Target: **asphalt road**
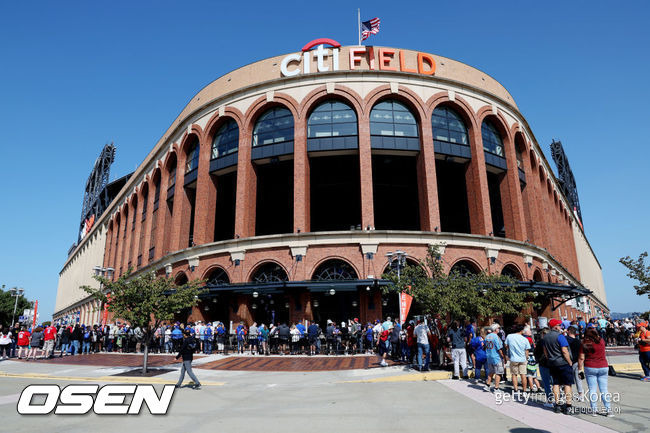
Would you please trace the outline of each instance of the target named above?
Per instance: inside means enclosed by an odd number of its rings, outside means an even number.
[[[111,383],[128,382],[154,383],[159,392],[163,383],[173,383],[179,375],[177,371],[147,379],[113,377],[125,368],[29,363],[2,361],[0,365],[0,431],[23,432],[130,432],[145,431],[168,432],[343,432],[401,432],[424,431],[459,432],[501,432],[564,431],[593,433],[612,431],[629,432],[650,431],[650,413],[647,400],[650,384],[639,381],[637,373],[622,373],[609,381],[610,392],[620,394],[620,401],[614,403],[617,413],[614,418],[584,414],[571,416],[556,414],[542,407],[541,402],[497,402],[494,396],[470,382],[446,380],[422,381],[423,377],[435,379],[435,375],[425,376],[398,368],[317,372],[263,372],[194,370],[205,385],[201,390],[183,388],[175,391],[168,415],[153,416],[144,409],[140,415],[100,416],[93,414],[69,416],[58,415],[22,416],[17,413],[16,404],[21,391],[29,384]]]

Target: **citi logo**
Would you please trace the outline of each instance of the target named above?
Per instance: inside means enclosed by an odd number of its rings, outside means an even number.
[[[97,385],[68,385],[62,389],[57,385],[29,385],[22,392],[17,407],[17,412],[22,415],[44,415],[52,413],[59,415],[79,415],[86,414],[92,409],[95,414],[102,415],[139,415],[145,402],[150,413],[154,415],[163,415],[167,413],[175,389],[174,385],[165,385],[159,398],[153,385],[105,385],[101,387]],[[125,401],[130,396],[130,402]]]
[[[314,47],[318,47],[313,51],[313,55],[317,62],[317,72],[325,72],[330,70],[330,66],[325,64],[325,61],[328,56],[332,58],[331,66],[333,71],[339,71],[339,50],[341,46],[338,42],[328,38],[320,38],[307,43],[302,49],[303,54],[291,54],[285,57],[281,62],[280,68],[283,76],[288,77],[294,76],[301,73],[300,67],[292,66],[292,69],[288,69],[290,64],[302,62],[302,73],[310,73],[310,68],[312,52],[310,50]],[[333,47],[331,55],[329,49],[324,48],[325,43]]]

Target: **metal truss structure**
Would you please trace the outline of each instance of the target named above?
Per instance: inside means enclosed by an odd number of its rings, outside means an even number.
[[[565,153],[561,142],[553,140],[550,146],[552,157],[557,167],[560,185],[565,195],[576,212],[581,223],[582,223],[582,216],[575,179],[569,164],[568,159]]]
[[[86,221],[93,216],[98,219],[110,203],[107,185],[109,184],[110,167],[114,161],[115,155],[115,146],[111,143],[105,145],[102,151],[96,161],[86,183],[82,208],[80,225],[79,226],[79,240],[81,240]]]

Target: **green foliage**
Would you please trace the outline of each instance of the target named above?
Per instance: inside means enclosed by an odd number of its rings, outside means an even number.
[[[4,327],[9,327],[11,324],[14,308],[16,301],[16,297],[12,296],[9,290],[0,290],[0,324]],[[23,314],[23,310],[31,308],[31,303],[22,295],[18,297],[15,319],[17,321],[19,316]]]
[[[114,282],[101,276],[93,277],[103,284],[103,291],[87,286],[80,287],[98,300],[108,303],[108,311],[113,313],[115,317],[125,320],[133,327],[139,326],[146,334],[156,329],[162,321],[173,320],[175,311],[194,306],[197,302],[203,283],[197,279],[183,285],[177,286],[171,278],[158,277],[153,273],[145,273],[136,277],[131,277],[131,268]],[[106,294],[110,292],[110,301]]]
[[[648,252],[642,252],[636,260],[632,259],[628,256],[619,259],[619,262],[625,266],[630,271],[626,274],[630,278],[638,281],[639,285],[634,285],[635,290],[639,296],[646,295],[650,298],[650,264],[646,264],[644,260],[648,257]]]
[[[420,262],[420,266],[406,266],[401,273],[401,277],[399,281],[395,271],[384,274],[383,278],[390,280],[393,283],[384,290],[390,292],[397,292],[404,291],[413,296],[415,301],[421,306],[425,314],[438,314],[443,318],[448,315],[453,319],[463,320],[468,317],[489,317],[504,314],[520,314],[522,309],[526,305],[525,294],[517,291],[516,283],[511,277],[489,274],[483,271],[477,274],[470,274],[462,275],[455,270],[447,276],[444,272],[442,260],[437,247],[430,247],[428,254],[424,262]],[[432,279],[427,275],[425,268],[429,269]]]
[[[41,324],[44,327],[50,326],[51,325],[51,321],[46,321]]]

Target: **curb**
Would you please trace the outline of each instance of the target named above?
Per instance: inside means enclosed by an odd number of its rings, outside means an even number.
[[[639,363],[618,363],[614,364],[609,364],[618,372],[642,372],[642,369]]]
[[[149,377],[143,377],[145,378],[122,376],[118,377],[114,376],[89,377],[67,376],[59,376],[43,374],[33,373],[17,374],[4,372],[0,371],[0,377],[14,378],[63,381],[99,382],[148,384],[161,384],[170,385],[176,384],[177,381],[171,380],[166,380],[161,378]],[[225,385],[225,382],[215,382],[201,381],[201,386],[221,386]]]
[[[430,381],[444,380],[452,378],[452,373],[445,371],[432,371],[434,372],[418,373],[410,373],[401,375],[389,376],[377,378],[347,381],[337,382],[340,383],[375,383],[398,382],[407,382]]]

